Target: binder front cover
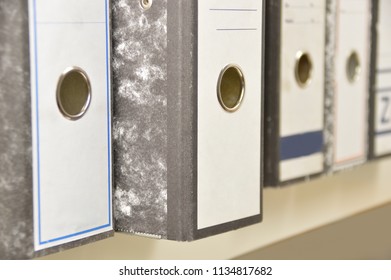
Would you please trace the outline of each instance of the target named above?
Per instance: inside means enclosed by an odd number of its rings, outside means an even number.
[[[111,211],[110,140],[110,124],[109,23],[109,1],[101,1],[99,5],[93,1],[58,1],[32,0],[2,2],[0,8],[1,34],[0,50],[3,63],[0,69],[1,96],[0,103],[3,115],[0,121],[2,159],[1,163],[0,206],[0,259],[30,258],[73,247],[112,235]],[[94,45],[85,49],[86,40]],[[85,126],[78,130],[77,126]],[[103,167],[97,171],[97,166]]]
[[[111,145],[110,66],[109,1],[80,0],[29,0],[31,79],[32,114],[34,205],[34,219],[35,249],[40,250],[106,232],[112,230],[111,195]]]
[[[368,116],[369,88],[370,48],[371,1],[365,0],[358,1],[338,1],[336,8],[336,35],[334,65],[334,120],[334,129],[333,133],[334,137],[333,162],[334,170],[337,170],[357,165],[366,162],[368,146]]]
[[[377,29],[377,49],[372,51],[375,51],[376,67],[375,81],[374,102],[374,132],[372,136],[374,141],[373,152],[373,157],[379,157],[391,154],[391,54],[389,50],[391,49],[391,32],[389,27],[391,23],[389,16],[391,11],[391,2],[382,0],[379,0],[378,5],[378,21],[376,31]]]
[[[263,5],[262,1],[242,0],[231,0],[222,2],[218,0],[198,0],[198,44],[197,133],[197,230],[203,230],[231,222],[259,216],[261,212],[261,162],[262,154],[261,150],[262,124],[262,63]]]

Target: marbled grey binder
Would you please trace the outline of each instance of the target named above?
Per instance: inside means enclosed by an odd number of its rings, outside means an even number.
[[[0,259],[23,259],[36,257],[74,247],[113,235],[109,232],[89,238],[38,252],[34,252],[33,222],[33,179],[31,120],[30,68],[29,47],[28,1],[24,0],[0,1]]]
[[[235,229],[261,221],[261,215],[254,216],[201,230],[197,230],[197,1],[167,0],[154,0],[150,9],[142,10],[139,1],[123,0],[114,0],[112,9],[113,25],[113,129],[115,194],[114,211],[116,231],[132,233],[151,237],[183,241],[189,241]]]

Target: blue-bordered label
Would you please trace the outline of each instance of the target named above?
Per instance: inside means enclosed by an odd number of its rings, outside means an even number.
[[[112,230],[112,213],[111,140],[111,117],[110,46],[110,22],[109,1],[79,0],[30,0],[29,5],[32,109],[34,196],[34,217],[35,249],[39,250],[67,243]],[[59,112],[55,99],[56,85],[65,68],[74,66],[82,68],[89,76],[91,84],[91,103],[87,113],[80,120],[74,121],[67,119]]]

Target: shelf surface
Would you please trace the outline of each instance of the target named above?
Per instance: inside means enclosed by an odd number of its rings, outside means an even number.
[[[230,259],[309,231],[372,209],[391,203],[391,159],[382,159],[351,170],[341,172],[332,176],[319,178],[312,181],[281,188],[264,190],[264,219],[263,223],[194,242],[186,243],[151,239],[122,234],[117,234],[112,238],[84,246],[48,256],[42,259],[177,259]]]

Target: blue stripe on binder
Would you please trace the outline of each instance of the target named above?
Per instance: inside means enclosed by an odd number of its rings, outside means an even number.
[[[280,161],[287,160],[307,156],[317,153],[321,152],[323,149],[323,131],[308,132],[310,133],[299,134],[281,138],[280,141]]]

